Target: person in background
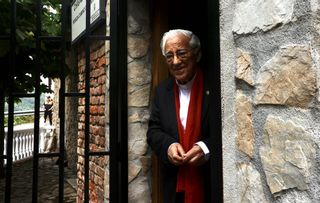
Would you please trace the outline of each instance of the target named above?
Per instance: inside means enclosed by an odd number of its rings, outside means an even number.
[[[47,96],[45,101],[43,105],[44,107],[44,122],[45,124],[48,116],[49,118],[49,122],[51,126],[52,124],[52,119],[53,103],[53,99],[49,96]]]
[[[209,163],[211,147],[209,143],[209,116],[208,112],[209,104],[208,100],[209,94],[207,83],[206,75],[199,64],[201,57],[201,48],[199,38],[190,31],[186,30],[177,29],[166,32],[163,36],[160,45],[162,53],[165,58],[171,76],[167,79],[161,82],[156,89],[147,131],[147,141],[150,146],[162,163],[161,171],[163,179],[163,201],[167,203],[201,203],[210,202],[210,174]]]

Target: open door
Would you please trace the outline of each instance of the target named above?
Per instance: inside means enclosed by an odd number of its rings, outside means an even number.
[[[151,15],[152,29],[152,49],[153,53],[152,68],[152,86],[153,88],[158,85],[161,81],[169,76],[168,69],[160,49],[160,43],[163,33],[171,29],[185,29],[193,32],[200,38],[203,54],[201,63],[204,69],[208,67],[207,59],[208,41],[208,16],[207,1],[198,1],[198,2],[182,0],[153,0],[151,6],[152,6],[151,10],[152,16]],[[153,203],[162,203],[162,190],[161,192],[162,179],[160,175],[160,163],[155,155],[152,155],[152,162],[152,200]]]

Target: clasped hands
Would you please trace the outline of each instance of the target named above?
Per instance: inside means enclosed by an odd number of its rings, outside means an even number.
[[[197,166],[201,165],[205,162],[205,158],[204,153],[200,146],[195,144],[188,152],[185,152],[181,144],[179,143],[174,143],[170,145],[168,149],[168,158],[171,163],[178,166],[186,164],[188,165]]]

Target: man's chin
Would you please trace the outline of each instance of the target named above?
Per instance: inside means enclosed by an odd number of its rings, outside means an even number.
[[[188,81],[186,79],[182,78],[176,78],[176,80],[177,80],[179,84],[186,84]]]
[[[187,82],[188,82],[187,79],[187,77],[184,71],[178,71],[176,72],[175,72],[174,76],[177,81],[181,84],[183,84]]]

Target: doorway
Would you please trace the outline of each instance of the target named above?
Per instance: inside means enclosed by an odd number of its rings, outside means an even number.
[[[153,0],[151,5],[152,39],[152,53],[153,57],[152,64],[152,87],[157,86],[161,81],[169,76],[164,59],[161,53],[159,45],[163,33],[171,29],[183,29],[190,30],[200,38],[202,50],[201,66],[210,74],[210,103],[213,104],[210,110],[210,122],[212,125],[211,135],[214,152],[209,153],[216,155],[211,158],[211,176],[212,194],[212,202],[223,202],[222,161],[221,121],[220,80],[219,27],[219,1],[199,1],[195,2],[179,0]],[[162,203],[161,190],[162,180],[160,172],[161,164],[153,154],[152,159],[152,203]]]

